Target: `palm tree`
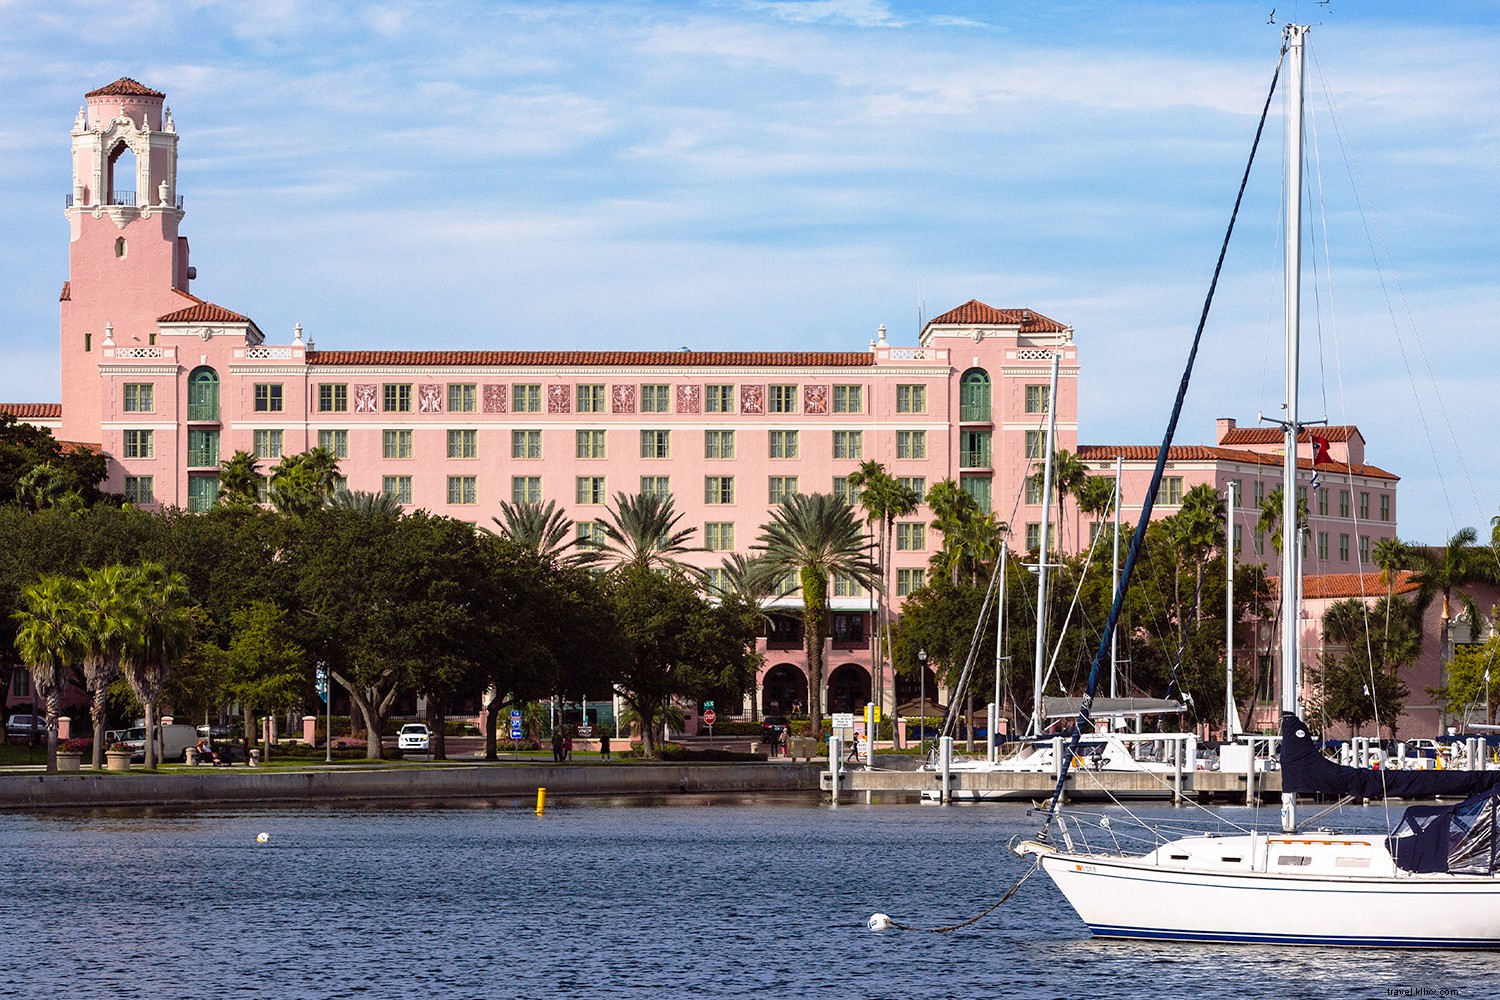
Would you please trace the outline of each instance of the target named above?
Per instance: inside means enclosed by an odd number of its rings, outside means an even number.
[[[1281,552],[1283,535],[1281,522],[1282,516],[1283,492],[1281,487],[1276,487],[1259,504],[1260,514],[1256,527],[1257,533],[1269,533],[1274,551]],[[1298,528],[1307,523],[1309,509],[1307,497],[1299,495],[1297,502],[1297,510]]]
[[[335,491],[339,483],[337,460],[328,448],[317,447],[300,454],[284,456],[270,475],[269,496],[272,503],[282,514],[305,515],[324,506]]]
[[[383,516],[398,518],[404,515],[404,507],[395,495],[383,492],[350,491],[342,488],[336,490],[327,503],[329,509],[353,511],[366,516]]]
[[[723,586],[715,592],[724,601],[737,603],[747,609],[758,632],[772,620],[765,610],[765,603],[779,594],[777,573],[762,561],[737,552],[729,555],[723,563]],[[758,719],[760,698],[757,690],[751,697],[751,721]],[[752,651],[754,669],[750,676],[756,676],[764,657],[762,653]]]
[[[1058,530],[1055,548],[1061,552],[1064,505],[1067,496],[1078,493],[1089,478],[1086,466],[1073,454],[1065,450],[1053,452],[1053,488],[1057,491],[1058,507]]]
[[[1201,597],[1203,576],[1206,563],[1214,549],[1222,547],[1225,542],[1224,516],[1225,512],[1223,500],[1214,488],[1207,484],[1198,484],[1187,493],[1178,512],[1165,520],[1164,524],[1177,561],[1178,571],[1175,575],[1179,578],[1183,564],[1193,565],[1195,573],[1195,592],[1192,619],[1201,619]]]
[[[1373,558],[1380,571],[1380,582],[1386,589],[1386,610],[1384,628],[1385,638],[1389,641],[1390,617],[1396,574],[1400,571],[1406,569],[1411,558],[1411,553],[1407,545],[1394,536],[1377,541],[1373,548]]]
[[[161,563],[147,562],[136,569],[128,593],[138,628],[129,645],[123,663],[126,679],[144,709],[146,726],[145,763],[148,770],[156,767],[156,720],[157,708],[166,680],[177,660],[189,645],[195,621],[194,609],[190,604],[186,580],[180,572],[168,571]]]
[[[641,493],[633,495],[617,493],[603,523],[605,539],[599,551],[591,554],[593,561],[611,562],[614,568],[668,569],[677,572],[692,572],[676,557],[697,550],[685,544],[695,531],[695,527],[679,529],[678,524],[685,515],[676,512],[670,494]]]
[[[822,670],[830,578],[837,574],[869,587],[877,586],[878,568],[868,557],[869,544],[848,503],[830,494],[796,494],[786,497],[763,528],[756,548],[774,573],[798,573],[801,584],[804,626],[809,677],[809,732],[816,738],[821,738],[822,707],[821,702]]]
[[[934,484],[925,500],[934,513],[933,527],[943,535],[943,545],[931,558],[930,563],[935,572],[947,575],[956,586],[965,575],[975,582],[987,574],[987,570],[998,558],[1008,532],[1008,525],[992,513],[985,514],[971,495],[949,479]]]
[[[896,518],[912,514],[924,498],[887,473],[883,465],[875,460],[866,460],[848,478],[848,486],[859,493],[859,505],[865,510],[867,523],[872,527],[881,525],[877,540],[877,558],[881,585],[877,593],[876,662],[879,668],[872,673],[875,702],[879,705],[879,691],[883,681],[890,630],[890,608],[886,599],[890,586],[892,540]]]
[[[46,699],[47,740],[47,771],[57,771],[57,735],[61,693],[67,679],[68,670],[82,660],[85,648],[84,633],[78,622],[78,604],[79,588],[76,580],[59,575],[47,575],[21,591],[21,608],[12,615],[19,624],[14,644],[31,673],[34,691]]]
[[[78,604],[79,622],[83,630],[85,645],[82,665],[85,682],[92,697],[91,718],[93,725],[93,765],[98,770],[103,764],[107,688],[119,673],[130,636],[136,633],[138,627],[133,616],[134,607],[128,597],[132,581],[131,571],[120,565],[112,565],[90,572],[81,584]]]
[[[240,450],[222,462],[219,474],[219,489],[217,498],[220,505],[238,507],[252,507],[259,503],[261,485],[264,478],[257,469],[258,461],[255,455],[248,451]]]
[[[538,501],[528,501],[515,502],[501,501],[501,516],[492,519],[500,531],[491,532],[526,549],[546,561],[554,562],[563,557],[566,550],[575,544],[574,522],[558,509],[555,501],[549,499],[544,506]]]
[[[1447,664],[1451,656],[1450,644],[1451,602],[1455,590],[1476,635],[1483,618],[1482,613],[1473,597],[1461,590],[1472,583],[1495,583],[1500,577],[1497,573],[1492,550],[1476,547],[1477,531],[1470,526],[1456,531],[1442,548],[1412,550],[1411,557],[1416,566],[1414,581],[1420,587],[1417,599],[1419,606],[1426,607],[1436,595],[1442,595],[1440,659],[1442,666],[1442,683],[1447,684]]]

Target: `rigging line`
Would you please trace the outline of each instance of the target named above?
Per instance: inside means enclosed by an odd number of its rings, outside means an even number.
[[[1016,883],[991,906],[963,922],[938,928],[924,928],[907,925],[891,920],[888,925],[894,929],[938,934],[951,932],[972,925],[991,913],[1014,896],[1021,887],[1040,867],[1042,857],[1038,856]]]
[[[1078,583],[1071,601],[1068,612],[1058,630],[1058,638],[1048,663],[1048,668],[1043,679],[1043,687],[1045,690],[1046,683],[1055,676],[1057,661],[1061,653],[1066,632],[1074,612],[1080,605],[1080,594],[1087,580],[1088,569],[1092,564],[1100,539],[1104,536],[1101,531],[1095,537],[1089,548],[1085,562],[1079,574]]]
[[[1394,284],[1397,296],[1400,300],[1433,395],[1453,443],[1456,457],[1475,503],[1476,510],[1482,510],[1464,459],[1465,450],[1459,444],[1453,424],[1438,388],[1435,374],[1403,287],[1394,272],[1393,258],[1378,218],[1372,219],[1373,214],[1367,188],[1343,126],[1342,118],[1333,99],[1320,63],[1314,52],[1314,65],[1329,97],[1330,109],[1352,184],[1356,192],[1362,223],[1381,291],[1385,300],[1393,334],[1404,365],[1440,489],[1453,526],[1457,527],[1458,521],[1437,454],[1431,427],[1416,386],[1417,380],[1392,300],[1390,284]],[[1382,253],[1392,273],[1389,285],[1380,257]]]
[[[1130,579],[1148,527],[1156,493],[1161,484],[1169,452],[1184,403],[1197,355],[1251,171],[1287,50],[1284,43],[1265,102],[1214,270],[1165,432],[1143,503],[1141,514],[1122,573],[1119,591],[1114,597],[1104,633],[1092,664],[1088,686],[1072,730],[1068,755],[1062,761],[1044,825],[1037,836],[1045,841],[1048,829],[1060,806],[1069,768],[1069,760],[1077,750],[1089,716],[1104,660],[1108,653],[1108,638],[1117,626]]]

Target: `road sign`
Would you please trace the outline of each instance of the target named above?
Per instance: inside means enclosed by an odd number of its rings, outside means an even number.
[[[854,729],[854,717],[853,713],[833,713],[832,718],[832,729]]]
[[[519,710],[513,709],[510,714],[510,739],[518,740],[522,738],[522,714]]]
[[[712,700],[708,700],[703,702],[703,706],[705,710],[711,710],[715,708],[715,702]]]
[[[716,720],[716,714],[714,710],[708,709],[703,714],[703,720],[704,724],[710,727],[713,726]]]

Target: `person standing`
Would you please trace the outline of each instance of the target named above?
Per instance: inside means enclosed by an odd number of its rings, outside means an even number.
[[[552,749],[554,762],[562,762],[564,758],[564,738],[561,726],[555,728],[552,737]]]
[[[611,752],[610,743],[610,737],[607,731],[601,728],[600,738],[599,742],[601,759],[604,761],[609,761]]]

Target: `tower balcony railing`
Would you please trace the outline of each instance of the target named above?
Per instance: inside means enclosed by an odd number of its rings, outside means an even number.
[[[976,450],[961,450],[959,454],[961,468],[968,469],[990,469],[992,464],[991,453],[988,449],[978,449]]]
[[[132,191],[117,191],[110,197],[108,204],[118,206],[131,206],[136,205],[136,193]],[[73,193],[65,194],[65,209],[74,208],[77,201]],[[180,211],[185,208],[185,197],[179,194],[175,200],[175,208]]]

